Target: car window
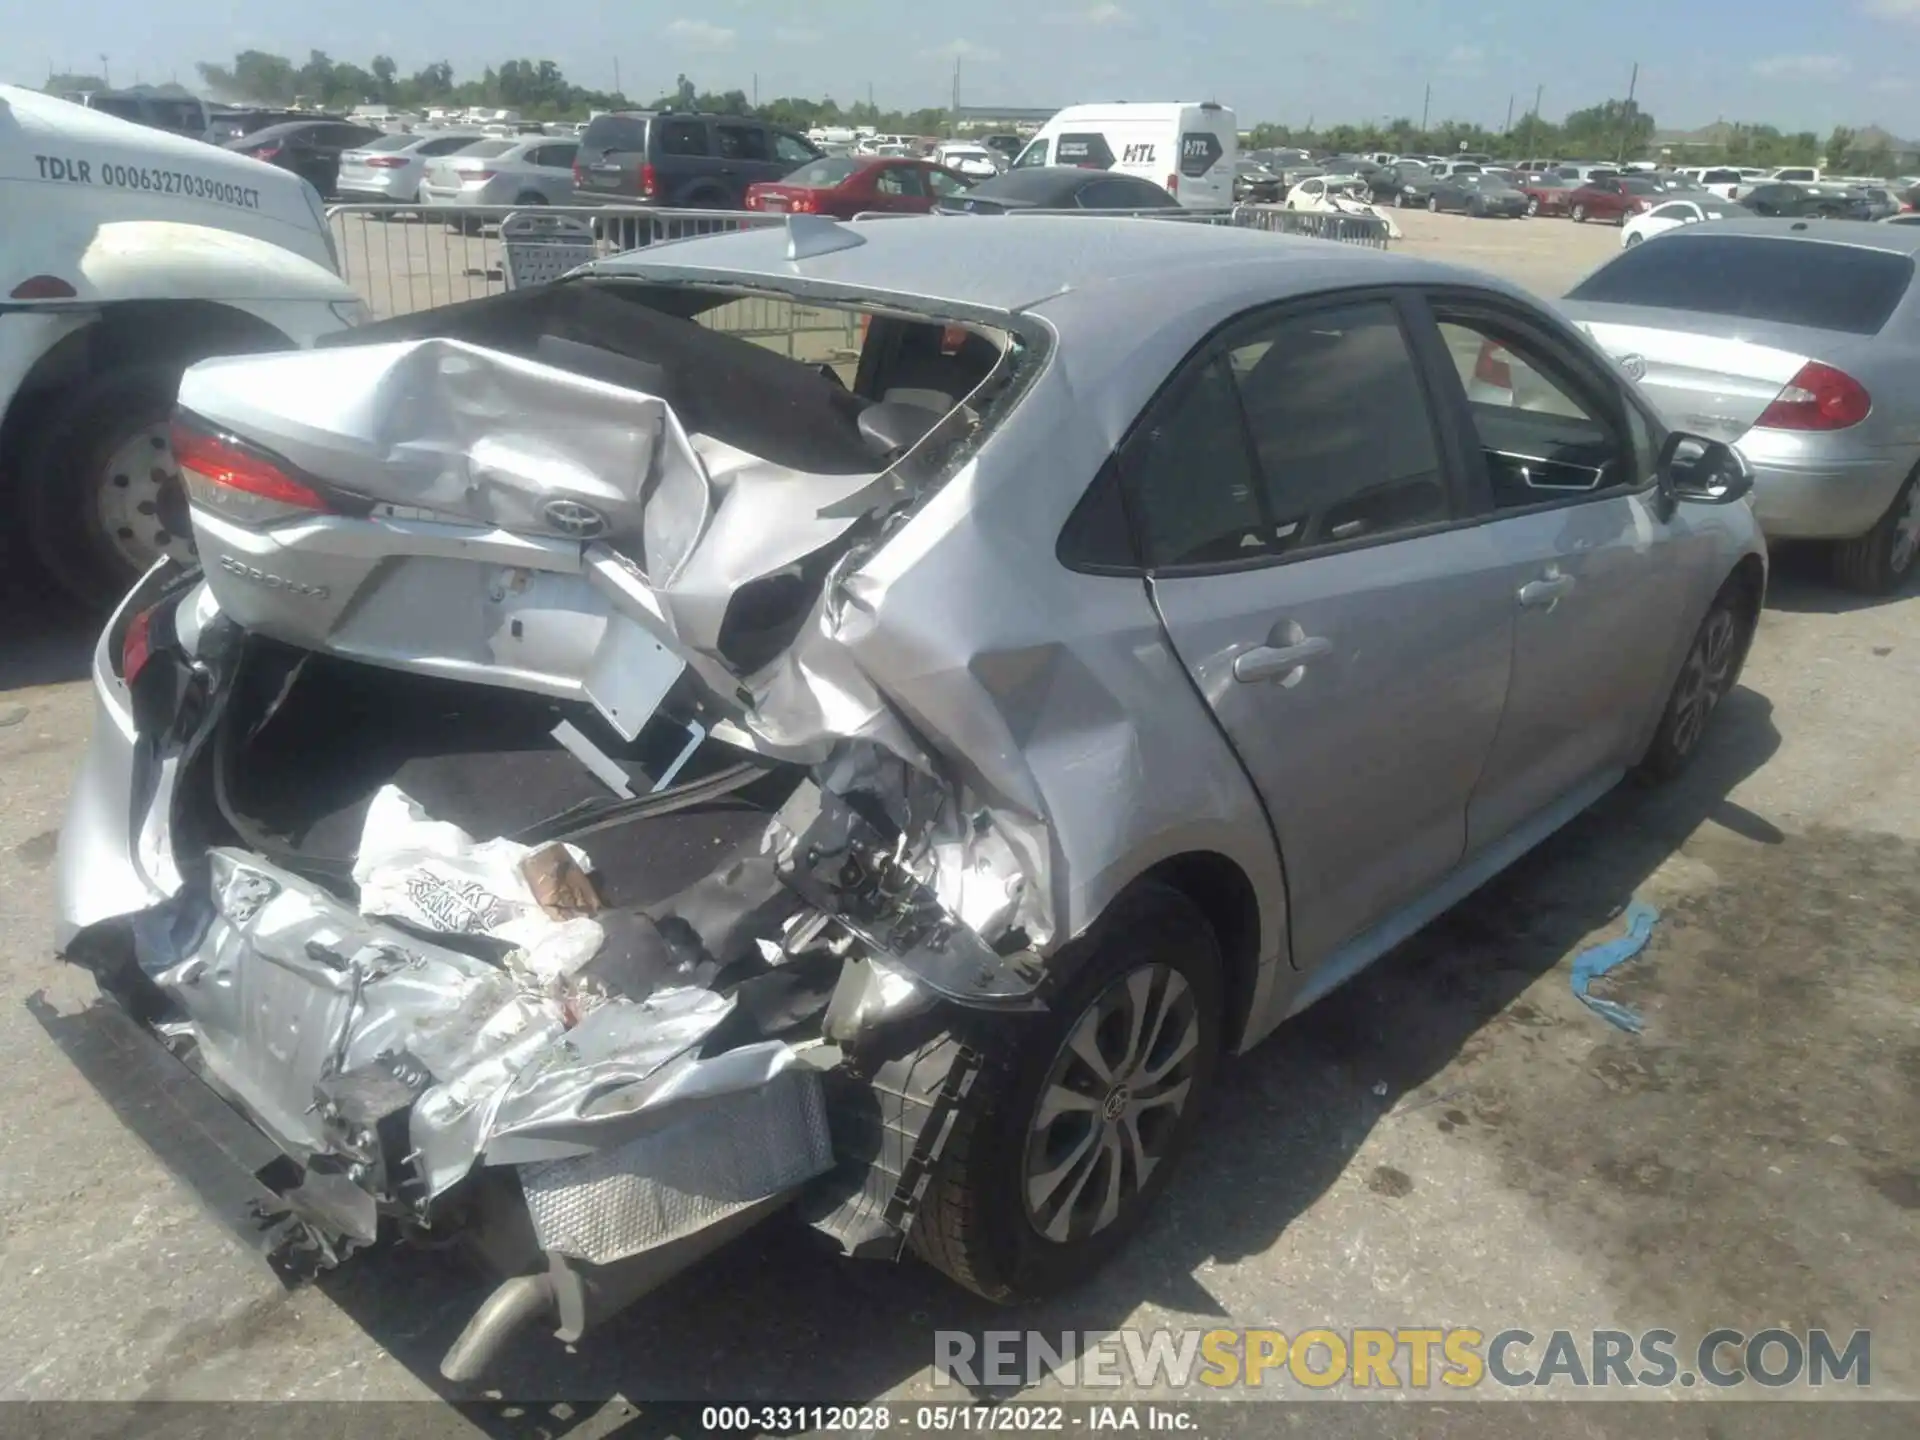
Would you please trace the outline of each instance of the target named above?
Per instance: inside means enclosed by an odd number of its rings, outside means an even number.
[[[1227,359],[1246,418],[1267,514],[1269,550],[1279,554],[1379,536],[1448,519],[1449,500],[1426,401],[1415,362],[1394,308],[1386,302],[1368,302],[1279,319],[1231,345]]]
[[[1114,154],[1105,137],[1099,133],[1061,134],[1056,143],[1056,163],[1061,165],[1110,170],[1114,162]]]
[[[1691,218],[1696,214],[1692,206],[1683,202],[1660,205],[1650,212],[1652,218],[1680,220]]]
[[[1867,335],[1879,333],[1913,282],[1915,266],[1912,256],[1856,246],[1755,235],[1720,235],[1696,231],[1675,238],[1679,243],[1632,247],[1572,290],[1569,299],[1675,309]]]
[[[1182,376],[1129,445],[1124,465],[1136,527],[1146,563],[1155,568],[1228,563],[1269,553],[1268,534],[1233,378],[1223,358],[1213,358]]]
[[[197,132],[205,128],[205,117],[199,101],[160,98],[149,101],[154,121],[163,128],[172,130]]]
[[[647,122],[640,118],[618,115],[602,115],[589,123],[581,138],[581,145],[591,153],[597,154],[610,152],[629,153],[644,153],[647,146]]]
[[[805,164],[788,175],[782,183],[805,188],[831,188],[837,186],[864,167],[864,162],[848,158],[827,158]]]
[[[686,120],[663,120],[657,122],[659,153],[672,156],[704,156],[709,154],[708,128],[705,122]]]
[[[758,127],[732,124],[720,124],[715,127],[718,154],[721,158],[759,162],[771,159],[767,146],[765,132]]]
[[[879,194],[891,196],[905,196],[916,192],[909,189],[906,178],[908,172],[904,167],[894,166],[887,166],[875,176],[874,189]]]
[[[920,167],[913,165],[890,166],[886,174],[896,187],[885,192],[913,197],[924,197],[927,193],[923,172]]]
[[[1033,142],[1017,157],[1012,168],[1019,169],[1038,167],[1044,167],[1048,164],[1049,140],[1041,139]]]
[[[577,146],[572,143],[546,145],[533,151],[530,158],[536,166],[564,169],[570,168],[574,162]]]
[[[1590,402],[1562,356],[1557,362],[1539,342],[1502,323],[1476,316],[1450,315],[1441,310],[1439,329],[1464,389],[1486,465],[1496,509],[1522,508],[1635,486],[1641,473],[1632,444],[1602,406]]]
[[[771,137],[774,159],[783,164],[802,165],[818,158],[818,152],[811,146],[797,137],[781,132],[773,132]]]
[[[420,145],[416,153],[424,157],[435,157],[454,153],[472,142],[469,137],[457,136],[441,136],[426,141]],[[368,149],[377,148],[369,145]]]
[[[963,193],[971,188],[970,183],[959,175],[938,169],[925,171],[925,178],[929,189],[935,197],[943,197]]]
[[[143,109],[139,100],[133,97],[105,96],[95,95],[88,102],[88,107],[105,114],[138,123],[143,117]]]
[[[466,144],[458,153],[461,157],[482,158],[493,158],[501,156],[514,147],[515,142],[500,140],[485,140]]]

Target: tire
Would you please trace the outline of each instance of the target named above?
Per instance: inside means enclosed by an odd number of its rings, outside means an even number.
[[[1430,213],[1438,214],[1441,210],[1441,205],[1437,195],[1429,195],[1427,203],[1427,207]]]
[[[1403,209],[1411,208],[1412,202],[1407,192],[1403,191],[1396,196],[1396,207]]]
[[[1920,559],[1920,470],[1909,476],[1880,520],[1864,535],[1833,546],[1833,571],[1836,582],[1848,589],[1867,595],[1883,596],[1895,593],[1911,578]]]
[[[1572,206],[1570,214],[1572,219],[1577,223],[1585,224],[1588,217],[1585,205],[1581,203],[1577,203]]]
[[[1032,1017],[1016,1036],[1006,1037],[1007,1019],[996,1022],[1002,1036],[965,1096],[910,1235],[916,1253],[961,1285],[998,1304],[1026,1303],[1058,1294],[1090,1276],[1123,1245],[1167,1183],[1204,1107],[1222,1044],[1222,965],[1212,929],[1189,900],[1168,888],[1144,884],[1117,902],[1089,939],[1085,960],[1042,1015]],[[1111,1090],[1083,1056],[1088,1048],[1107,1060],[1124,1051],[1129,1005],[1139,1005],[1148,1025],[1161,1016],[1140,1058],[1162,1068],[1152,1094],[1183,1094],[1173,1117],[1130,1126],[1112,1111],[1142,1122],[1165,1112],[1166,1104],[1139,1108],[1126,1080],[1140,1084],[1137,1070],[1110,1069]],[[1052,1094],[1076,1095],[1085,1103],[1056,1111],[1043,1125],[1041,1102]],[[1144,1182],[1128,1192],[1126,1181],[1140,1176],[1137,1160],[1114,1157],[1151,1155]],[[1099,1202],[1117,1195],[1116,1214],[1103,1221]],[[1043,1187],[1049,1172],[1058,1177],[1051,1191]]]
[[[51,408],[24,446],[21,472],[24,527],[29,548],[49,578],[78,603],[94,611],[110,608],[162,553],[191,557],[192,545],[186,500],[169,444],[152,442],[164,434],[174,408],[182,363],[126,367],[95,375],[75,386]]]
[[[543,206],[549,203],[544,195],[529,191],[517,195],[514,201],[514,206]]]
[[[1689,647],[1652,742],[1639,767],[1642,778],[1658,782],[1676,778],[1692,763],[1714,712],[1738,681],[1758,619],[1753,595],[1741,581],[1730,580],[1716,596]]]
[[[1644,239],[1643,235],[1636,233],[1626,236],[1624,244],[1624,248],[1632,248],[1642,243]]]
[[[1531,218],[1539,216],[1541,209],[1541,203],[1537,197],[1529,197],[1527,204],[1526,215]]]

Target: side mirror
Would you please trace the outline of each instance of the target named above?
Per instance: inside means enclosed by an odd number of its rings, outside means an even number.
[[[1658,471],[1661,487],[1669,497],[1683,502],[1726,505],[1744,499],[1753,489],[1754,475],[1747,461],[1737,449],[1724,443],[1682,433],[1669,434],[1660,456]]]

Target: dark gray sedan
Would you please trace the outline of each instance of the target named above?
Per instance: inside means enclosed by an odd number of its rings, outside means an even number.
[[[1481,218],[1524,218],[1528,212],[1529,198],[1526,193],[1506,179],[1488,172],[1467,172],[1440,180],[1427,194],[1427,207],[1432,212],[1457,211]]]

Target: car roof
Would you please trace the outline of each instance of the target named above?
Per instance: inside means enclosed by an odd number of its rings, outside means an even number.
[[[1662,237],[1664,241],[1693,239],[1701,235],[1730,236],[1760,236],[1813,243],[1845,245],[1912,256],[1920,255],[1920,227],[1868,225],[1857,221],[1753,217],[1727,219],[1690,226]]]
[[[797,278],[877,294],[937,300],[1012,314],[1060,294],[1123,289],[1142,278],[1179,270],[1189,286],[1230,295],[1246,291],[1245,265],[1262,265],[1262,291],[1272,299],[1356,285],[1460,281],[1506,290],[1502,282],[1436,263],[1362,247],[1173,219],[1088,216],[907,216],[839,226],[862,244],[798,260],[788,259],[788,226],[770,226],[655,245],[600,261],[592,267],[595,274],[721,281],[765,277],[786,284]]]

